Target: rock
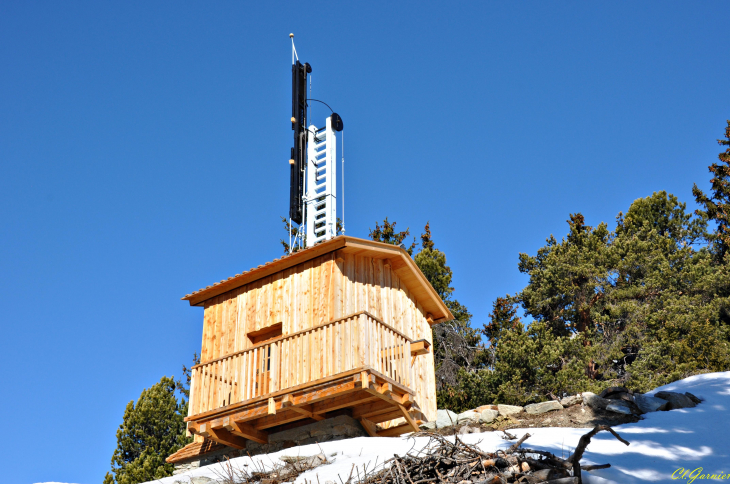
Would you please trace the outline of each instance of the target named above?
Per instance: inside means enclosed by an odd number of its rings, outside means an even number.
[[[583,392],[582,395],[583,401],[589,406],[594,409],[605,410],[610,401],[599,396],[594,393],[590,392]]]
[[[563,406],[557,401],[549,401],[526,405],[524,409],[527,413],[532,415],[545,413],[556,410],[562,410]]]
[[[629,393],[629,390],[624,387],[618,386],[620,387],[610,387],[603,390],[599,395],[601,398],[612,399],[612,394]]]
[[[687,395],[675,392],[669,392],[663,391],[655,394],[654,396],[661,399],[666,400],[668,403],[669,401],[668,410],[670,410],[685,408],[691,408],[696,406],[697,404],[689,397]]]
[[[191,484],[207,484],[212,482],[214,481],[210,478],[202,476],[198,476],[196,477],[192,477],[190,480]]]
[[[324,464],[327,460],[325,454],[319,454],[312,456],[282,456],[278,458],[288,464],[296,464],[305,468],[312,468]]]
[[[665,410],[669,403],[665,400],[636,393],[638,394],[634,394],[634,402],[642,413],[646,413],[658,411]]]
[[[613,401],[606,406],[606,410],[611,412],[624,414],[628,415],[632,415],[632,411],[630,407],[621,401]]]
[[[321,442],[346,438],[358,437],[367,435],[359,422],[350,416],[344,415],[339,416],[316,422],[299,427],[269,434],[269,444],[276,444],[287,445],[291,442],[295,445],[304,445],[317,442]],[[273,452],[276,450],[267,450],[266,452]],[[251,441],[246,445],[254,443]]]
[[[499,404],[498,409],[499,415],[504,416],[509,416],[516,415],[520,413],[524,412],[524,407],[519,406],[505,405]]]
[[[581,395],[573,395],[564,398],[560,400],[560,404],[564,407],[569,407],[578,404],[582,403],[583,399]]]
[[[473,433],[479,433],[479,428],[477,427],[471,427],[467,425],[460,428],[458,434],[463,435]]]
[[[454,425],[457,423],[457,414],[449,410],[439,409],[438,411],[437,409],[436,428],[438,429]]]
[[[698,397],[688,392],[685,392],[685,395],[689,397],[694,403],[698,404],[702,402],[702,400]]]
[[[497,411],[498,410],[497,405],[481,405],[473,410],[479,413],[483,412],[485,410],[493,410]]]
[[[499,414],[498,410],[490,409],[484,409],[480,414],[480,422],[483,423],[490,423],[496,419],[499,415]]]
[[[457,419],[456,423],[459,424],[467,422],[479,422],[480,415],[477,411],[468,410],[457,415]]]
[[[426,422],[422,423],[419,427],[423,429],[425,429],[432,430],[436,428],[436,422],[434,421],[430,421],[432,422]]]

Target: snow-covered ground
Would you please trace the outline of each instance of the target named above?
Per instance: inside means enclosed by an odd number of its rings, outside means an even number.
[[[689,476],[681,480],[681,471],[673,474],[679,468],[693,470],[701,467],[704,474],[730,474],[730,371],[696,376],[655,389],[669,391],[690,392],[706,401],[694,408],[650,413],[640,422],[618,426],[613,429],[632,444],[627,447],[607,432],[600,433],[592,439],[582,462],[596,464],[610,463],[612,468],[585,473],[584,481],[593,484],[668,483],[678,481],[690,481]],[[427,438],[359,438],[291,448],[272,454],[233,459],[229,462],[234,466],[250,470],[263,466],[268,468],[283,455],[309,456],[323,452],[332,462],[301,475],[296,482],[323,483],[329,480],[338,484],[347,480],[351,473],[371,472],[378,465],[395,454],[403,455],[423,447],[428,439]],[[580,437],[590,429],[581,428],[529,428],[509,431],[519,437],[528,432],[532,435],[524,446],[546,450],[558,455],[567,457],[577,444]],[[190,483],[192,477],[201,476],[218,479],[227,474],[224,465],[216,464],[157,481],[161,484]],[[508,447],[511,443],[501,439],[501,433],[488,432],[461,436],[465,442],[475,444],[487,451]]]

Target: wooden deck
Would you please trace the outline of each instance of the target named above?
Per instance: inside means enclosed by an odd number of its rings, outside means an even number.
[[[287,424],[298,421],[302,425],[327,418],[327,413],[349,408],[352,416],[360,421],[367,433],[372,436],[396,436],[406,432],[417,431],[422,419],[421,412],[414,403],[412,390],[371,368],[366,366],[273,393],[187,417],[188,429],[193,434],[239,449],[245,448],[247,440],[263,443],[268,443],[268,434]],[[403,417],[404,423],[388,428],[380,428],[377,424]]]

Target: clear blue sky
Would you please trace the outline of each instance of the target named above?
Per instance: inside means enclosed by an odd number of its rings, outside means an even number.
[[[290,131],[290,32],[295,32],[299,57],[313,65],[313,97],[327,101],[343,116],[346,136],[347,234],[363,237],[385,215],[417,235],[429,219],[437,247],[445,251],[455,276],[456,297],[473,312],[476,325],[485,321],[495,297],[519,291],[526,281],[516,268],[518,252],[534,253],[551,233],[563,237],[569,212],[583,212],[589,224],[610,222],[635,199],[665,189],[690,205],[693,181],[706,189],[730,107],[728,2],[565,2],[381,3],[275,2],[272,7],[240,2],[4,2],[0,2],[0,292],[2,307],[0,406],[4,435],[0,444],[3,481],[16,483],[57,480],[85,484],[100,482],[108,468],[124,406],[164,375],[178,375],[201,345],[202,310],[179,300],[184,294],[280,256],[281,216],[287,214]],[[327,111],[314,105],[313,119],[323,119]]]

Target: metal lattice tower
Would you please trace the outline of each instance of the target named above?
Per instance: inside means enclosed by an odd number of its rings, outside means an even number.
[[[306,247],[311,247],[318,243],[334,237],[336,233],[336,138],[332,123],[332,117],[328,117],[324,128],[318,130],[315,126],[311,125],[308,131],[307,148],[306,189],[305,195],[306,215]]]

